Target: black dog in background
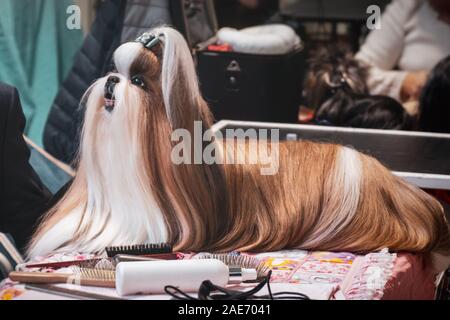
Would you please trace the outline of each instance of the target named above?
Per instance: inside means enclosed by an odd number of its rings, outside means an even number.
[[[413,129],[415,125],[413,117],[409,116],[401,104],[392,98],[384,96],[370,96],[366,84],[367,69],[353,57],[352,53],[345,48],[338,47],[322,48],[310,62],[310,67],[305,86],[305,95],[307,107],[315,109],[314,118],[315,123],[323,125],[364,128],[405,130]]]
[[[419,111],[420,115],[419,120],[419,126],[420,130],[433,132],[450,133],[450,56],[449,56],[442,60],[434,67],[429,76],[426,84],[421,94]]]
[[[349,93],[341,90],[321,105],[315,114],[315,123],[323,125],[330,125],[360,128],[385,129],[398,130],[412,130],[415,126],[415,121],[413,117],[409,116],[401,104],[394,99],[386,96],[375,95],[371,96],[367,95],[360,95]]]
[[[0,232],[10,234],[19,250],[23,251],[36,226],[37,221],[50,205],[51,194],[43,184],[29,163],[30,151],[23,137],[23,132],[25,125],[25,118],[21,106],[17,89],[0,83]]]

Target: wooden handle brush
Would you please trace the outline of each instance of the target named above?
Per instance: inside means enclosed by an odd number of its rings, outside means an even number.
[[[61,283],[76,284],[84,286],[91,286],[115,288],[115,272],[110,270],[79,268],[79,270],[73,274],[55,273],[31,272],[16,272],[16,271],[9,273],[9,277],[11,280],[23,283],[45,283],[50,284]]]

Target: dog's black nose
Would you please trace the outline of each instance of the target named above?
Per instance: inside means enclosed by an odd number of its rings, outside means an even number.
[[[105,98],[110,99],[112,99],[113,98],[114,90],[115,85],[120,82],[120,81],[119,77],[111,75],[111,76],[108,77],[106,82],[104,92]]]
[[[115,104],[114,93],[114,89],[116,84],[120,82],[120,78],[112,75],[108,77],[104,88],[105,108],[110,113],[113,109]]]
[[[111,75],[111,76],[108,77],[107,82],[118,83],[120,82],[120,78],[116,76]]]

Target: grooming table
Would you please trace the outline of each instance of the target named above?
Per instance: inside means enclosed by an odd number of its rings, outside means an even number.
[[[422,256],[403,253],[395,254],[389,253],[385,250],[360,256],[351,253],[311,252],[300,250],[291,250],[259,254],[255,256],[265,261],[266,265],[272,270],[271,287],[273,292],[292,291],[304,293],[312,299],[328,300],[335,299],[366,299],[370,300],[387,299],[433,299],[435,295],[434,274],[425,266]],[[133,299],[171,299],[169,295],[142,295],[119,297],[114,289],[90,287],[83,287],[67,284],[60,284],[56,285],[62,292],[55,293],[41,286],[27,286],[18,283],[14,283],[7,279],[0,286],[0,299],[16,299],[20,300],[37,299]],[[39,259],[38,262],[47,261],[52,262],[92,258],[93,255],[74,254],[64,255],[55,255],[45,259]],[[233,289],[247,290],[256,284],[244,284],[239,286],[234,286]],[[258,294],[267,294],[267,286]],[[185,259],[192,258],[192,255],[186,255]],[[40,270],[50,272],[55,270]]]
[[[279,140],[295,140],[300,139],[333,143],[350,146],[364,153],[375,157],[395,174],[416,185],[421,188],[440,189],[450,190],[450,134],[445,134],[407,131],[347,128],[326,126],[254,122],[223,120],[213,125],[213,130],[225,133],[225,129],[279,129]]]

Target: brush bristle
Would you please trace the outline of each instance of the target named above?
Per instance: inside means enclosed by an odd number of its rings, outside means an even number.
[[[109,257],[113,257],[118,254],[137,255],[159,254],[166,253],[172,253],[172,245],[165,243],[152,243],[150,244],[128,245],[120,246],[116,246],[106,247],[106,252]]]
[[[115,264],[108,258],[103,258],[101,259],[94,259],[82,261],[77,264],[78,267],[83,268],[99,269],[108,270],[115,270]]]
[[[210,253],[203,253],[195,256],[194,255],[194,259],[216,259],[221,261],[230,267],[237,267],[249,269],[256,269],[258,278],[261,278],[267,276],[269,269],[265,263],[257,258],[246,255],[237,255],[233,253],[224,253],[220,254]]]
[[[109,281],[115,281],[116,276],[115,275],[115,271],[110,269],[91,268],[77,267],[72,268],[72,269],[75,275],[80,276],[80,278],[84,280],[88,280]]]

